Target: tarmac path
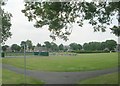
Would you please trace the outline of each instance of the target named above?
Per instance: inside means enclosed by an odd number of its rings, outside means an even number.
[[[80,72],[45,72],[34,70],[26,70],[26,75],[29,76],[30,76],[36,79],[44,81],[46,84],[74,84],[78,83],[78,81],[94,77],[101,75],[106,74],[117,72],[118,72],[118,68],[116,67],[117,68],[113,68],[101,70],[90,71]],[[24,69],[15,67],[15,66],[4,64],[2,64],[2,68],[5,69],[7,69],[15,72],[20,74],[24,74]]]

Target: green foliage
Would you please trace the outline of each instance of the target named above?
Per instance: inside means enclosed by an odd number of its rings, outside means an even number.
[[[2,45],[2,50],[5,51],[6,51],[9,46],[8,45],[4,45],[3,47]]]
[[[26,42],[26,46],[29,50],[32,49],[32,41],[31,40],[27,40]]]
[[[115,49],[117,44],[117,42],[113,40],[107,40],[104,42],[94,42],[84,43],[83,48],[84,50],[91,51],[103,50],[107,48],[110,50],[110,51]]]
[[[95,51],[96,50],[102,50],[100,49],[101,47],[101,43],[99,42],[88,42],[90,43],[85,43],[83,46],[84,49],[87,50]]]
[[[47,25],[49,30],[51,33],[50,37],[54,40],[56,40],[56,36],[61,38],[65,40],[68,40],[67,36],[71,34],[72,30],[72,24],[77,23],[78,23],[79,26],[83,26],[84,23],[82,23],[86,20],[94,27],[94,31],[100,31],[104,32],[106,28],[106,26],[111,24],[112,19],[112,15],[113,17],[116,13],[118,16],[119,10],[119,2],[108,2],[110,3],[103,2],[99,3],[91,2],[72,2],[74,1],[66,2],[38,2],[32,1],[34,2],[25,2],[25,7],[22,11],[28,19],[30,21],[34,21],[34,19],[36,23],[33,25],[37,28],[40,28],[44,26],[45,25]],[[116,34],[115,32],[114,34]]]
[[[24,45],[26,50],[27,48],[30,52],[30,50],[34,50],[35,46],[33,46],[33,44],[31,40],[27,40],[25,41],[21,41],[20,45],[21,47],[22,52],[24,49]]]
[[[65,45],[61,44],[58,46],[60,51],[61,49],[63,52],[64,48],[64,46]]]
[[[81,50],[82,48],[83,47],[79,44],[75,43],[72,43],[69,45],[72,50]]]
[[[115,49],[117,44],[116,41],[112,40],[106,40],[106,47],[110,50],[114,50],[114,47]]]
[[[15,44],[14,43],[11,47],[11,49],[13,52],[20,51],[21,47],[19,45]]]
[[[100,50],[98,51],[86,50],[88,51],[84,50],[86,51],[71,51],[74,53],[84,54],[87,53],[85,54],[90,53],[109,53],[109,51],[104,51]]]
[[[81,50],[82,49],[82,45],[78,44],[77,47],[78,45],[78,50]]]
[[[11,34],[12,35],[10,31],[11,27],[11,17],[12,17],[11,13],[6,12],[2,9],[0,7],[1,11],[2,15],[1,13],[2,19],[2,32],[1,30],[2,34],[1,32],[2,36],[2,38],[1,39],[3,44],[10,36],[11,38]]]
[[[38,43],[36,46],[39,47],[41,47],[41,44]]]
[[[26,50],[27,47],[26,42],[27,41],[21,41],[20,47],[21,45],[21,51],[24,51],[24,45]]]
[[[50,49],[51,47],[51,43],[49,41],[45,41],[44,43],[47,49]]]
[[[11,38],[11,34],[12,35],[10,31],[11,27],[11,20],[12,14],[8,12],[5,12],[4,8],[3,10],[2,7],[3,6],[7,3],[6,2],[5,0],[0,0],[0,33],[1,31],[0,38],[0,43],[4,43],[10,36]]]
[[[53,42],[51,42],[51,49],[54,53],[55,52],[59,51],[59,48],[57,44]]]
[[[113,31],[111,32],[117,36],[120,36],[120,26],[116,27],[118,26],[114,26],[111,28],[109,28]]]

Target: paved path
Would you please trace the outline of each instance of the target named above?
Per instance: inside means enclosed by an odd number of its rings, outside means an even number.
[[[42,80],[47,84],[75,84],[79,81],[85,79],[98,76],[100,75],[107,74],[115,72],[119,71],[118,70],[118,68],[112,68],[110,69],[100,70],[94,71],[80,72],[44,72],[33,70],[27,70],[26,73],[27,76],[30,76],[37,79]],[[24,74],[24,69],[18,68],[10,65],[2,64],[2,68],[5,69],[7,69],[13,71],[17,73]]]

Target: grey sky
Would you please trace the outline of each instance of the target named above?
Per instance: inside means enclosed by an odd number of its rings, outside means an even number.
[[[6,5],[4,6],[5,10],[6,10],[11,13],[12,13],[13,17],[12,18],[12,25],[11,30],[12,34],[13,34],[11,38],[6,41],[6,44],[10,45],[14,43],[20,44],[20,42],[24,40],[24,41],[28,39],[32,40],[33,44],[41,43],[42,44],[45,42],[43,41],[48,41],[52,42],[52,39],[49,37],[50,33],[47,29],[47,27],[39,28],[40,29],[33,27],[33,22],[28,22],[27,18],[25,17],[23,13],[21,13],[21,9],[25,8],[24,7],[24,5],[23,0],[8,0]],[[84,27],[79,27],[76,25],[73,26],[73,30],[71,35],[69,36],[69,40],[66,42],[60,39],[58,39],[54,42],[58,44],[62,43],[66,45],[71,43],[74,42],[82,44],[86,42],[95,41],[103,41],[111,39],[113,39],[117,41],[118,41],[118,38],[114,35],[109,32],[111,32],[108,28],[107,31],[103,33],[101,32],[93,32],[93,30],[91,26],[92,25],[86,24],[85,23]],[[117,22],[115,21],[113,22],[117,24]]]

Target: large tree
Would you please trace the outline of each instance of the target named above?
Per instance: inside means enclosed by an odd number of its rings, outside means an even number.
[[[88,43],[84,43],[83,48],[85,50],[93,51],[97,50],[101,50],[102,46],[101,48],[101,43],[99,42],[90,42]]]
[[[117,42],[113,40],[106,40],[106,48],[108,48],[110,50],[115,50],[116,46],[117,46]]]
[[[76,45],[78,46],[78,50],[81,50],[82,49],[82,45],[80,44]]]
[[[40,47],[41,47],[41,44],[39,43],[35,46]]]
[[[46,41],[44,42],[46,49],[47,47],[47,52],[51,47],[51,43],[48,41]]]
[[[26,45],[29,51],[30,51],[30,48],[32,51],[32,41],[31,40],[27,40],[26,43]]]
[[[71,0],[68,2],[36,2],[35,0],[31,2],[25,2],[25,7],[22,11],[28,19],[29,21],[33,21],[37,22],[33,25],[37,28],[40,28],[46,25],[48,25],[49,28],[48,28],[51,33],[50,37],[55,40],[57,36],[65,40],[68,40],[67,36],[71,34],[72,30],[72,28],[71,28],[74,23],[76,23],[80,26],[82,27],[84,23],[85,20],[87,20],[87,22],[93,26],[95,32],[96,31],[100,31],[104,32],[105,31],[107,26],[111,26],[109,25],[112,24],[113,16],[119,15],[115,18],[120,22],[120,15],[119,17],[120,9],[120,5],[119,7],[120,2],[108,2],[108,0],[106,0],[103,2],[98,3],[96,2],[78,2]],[[114,24],[112,25],[114,26],[109,27],[115,35],[120,36],[120,28],[118,25]]]
[[[2,50],[5,52],[8,50],[6,49],[10,47],[8,45],[4,45],[3,47],[2,45]]]
[[[5,12],[5,11],[1,6],[5,5],[5,2],[2,2],[5,0],[0,0],[0,29],[1,35],[0,33],[1,37],[0,35],[1,39],[0,37],[0,43],[4,43],[10,36],[11,38],[11,34],[12,35],[10,31],[11,27],[11,20],[12,14],[8,12]]]
[[[59,50],[63,51],[64,50],[64,46],[65,45],[61,44],[57,47],[59,47]]]
[[[21,47],[19,45],[15,44],[14,43],[11,47],[11,49],[13,52],[20,51]]]
[[[106,47],[106,42],[101,42],[101,50],[104,50]]]
[[[77,43],[72,43],[69,45],[72,50],[79,50],[79,47]]]
[[[24,51],[24,45],[26,50],[27,44],[26,46],[26,41],[21,41],[20,45],[21,47],[21,51]]]
[[[84,43],[83,48],[85,50],[93,51],[100,50],[106,50],[104,49],[114,50],[116,48],[117,42],[113,40],[107,40],[104,42],[94,42]]]
[[[52,42],[51,43],[51,49],[53,52],[57,52],[59,49],[58,45],[56,43]]]

